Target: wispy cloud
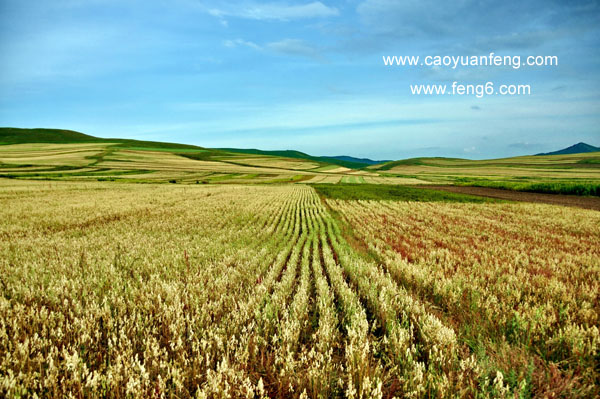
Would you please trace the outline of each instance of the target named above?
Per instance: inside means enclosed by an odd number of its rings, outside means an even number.
[[[273,20],[288,21],[300,19],[330,17],[339,15],[339,11],[333,7],[329,7],[318,1],[302,4],[278,3],[267,3],[249,2],[222,4],[211,6],[206,6],[206,11],[211,15],[219,18],[232,17],[257,20]]]
[[[226,47],[233,48],[240,46],[244,46],[259,50],[263,48],[255,43],[254,42],[241,39],[237,38],[239,39],[229,40],[225,40],[223,43]]]
[[[396,42],[406,38],[427,39],[438,38],[441,45],[447,50],[449,45],[459,49],[475,51],[493,49],[528,49],[537,47],[543,43],[555,41],[560,38],[577,36],[583,32],[597,28],[597,17],[600,7],[597,1],[566,2],[542,0],[534,0],[518,4],[519,12],[514,12],[516,5],[509,1],[501,2],[490,0],[468,0],[441,3],[436,0],[404,1],[389,0],[364,0],[357,5],[357,13],[364,29],[369,32]]]
[[[324,59],[319,50],[303,40],[297,39],[284,39],[277,41],[267,43],[264,45],[260,45],[251,41],[238,38],[231,40],[225,40],[223,43],[224,46],[230,48],[246,47],[261,51],[266,50],[276,53],[288,55],[304,57],[315,60],[322,61]]]
[[[267,48],[274,51],[279,53],[293,55],[302,56],[314,59],[322,60],[322,56],[318,50],[302,40],[296,39],[284,39],[279,41],[273,42],[267,44]]]

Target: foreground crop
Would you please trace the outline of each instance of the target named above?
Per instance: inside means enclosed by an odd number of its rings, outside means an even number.
[[[11,181],[0,188],[2,222],[0,232],[0,393],[9,397],[100,397],[340,397],[357,398],[478,396],[487,397],[569,392],[583,396],[596,394],[594,362],[598,355],[598,251],[597,213],[551,207],[495,204],[423,204],[386,202],[322,201],[309,186],[210,186],[78,184]],[[486,239],[479,239],[480,226],[487,226]],[[544,377],[545,373],[555,373],[559,382]],[[518,355],[512,364],[505,360]]]

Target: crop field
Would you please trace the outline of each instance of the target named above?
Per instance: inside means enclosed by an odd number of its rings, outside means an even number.
[[[542,156],[524,156],[500,159],[482,160],[476,160],[445,158],[416,158],[389,162],[368,167],[367,170],[379,172],[384,176],[391,176],[418,179],[441,184],[454,184],[500,188],[520,191],[545,192],[582,195],[596,195],[600,190],[600,152],[578,154]]]
[[[504,203],[456,194],[409,189],[390,191],[390,196],[375,200],[351,199],[338,189],[324,190],[306,184],[228,185],[116,184],[112,182],[33,181],[0,178],[0,397],[268,398],[593,397],[599,395],[599,372],[600,212],[547,205]],[[366,193],[375,192],[369,184],[354,184]]]
[[[377,178],[378,174],[374,172],[360,171],[321,162],[280,156],[253,155],[196,148],[167,147],[174,144],[165,143],[163,147],[142,147],[128,146],[115,142],[86,143],[29,143],[0,145],[0,176],[13,179],[87,181],[115,181],[135,183],[182,183],[186,184],[207,183],[229,184],[236,183],[273,183],[307,181],[337,182],[343,178],[358,183]],[[386,184],[393,184],[393,177],[389,181],[381,180]],[[355,176],[350,174],[361,174],[365,176]]]
[[[272,151],[225,149],[210,149],[182,144],[150,142],[120,139],[102,139],[75,132],[46,129],[22,129],[0,128],[0,178],[41,180],[92,181],[112,181],[128,183],[239,184],[267,184],[288,182],[411,185],[437,184],[484,187],[518,191],[586,196],[598,196],[600,192],[600,153],[542,156],[526,156],[500,159],[476,160],[445,158],[416,158],[371,165],[312,156],[294,151]],[[46,143],[32,142],[37,139],[45,139]]]
[[[245,164],[254,166],[265,167],[274,167],[286,169],[299,170],[311,170],[319,167],[318,163],[305,161],[297,159],[290,159],[282,158],[268,159],[271,157],[242,157],[238,156],[233,159],[233,161],[241,164]]]
[[[534,383],[557,384],[549,391],[558,395],[560,390],[568,397],[578,396],[577,382],[592,387],[598,383],[600,284],[600,216],[598,212],[534,204],[507,204],[481,205],[452,203],[438,204],[426,203],[328,200],[328,205],[342,216],[363,246],[383,265],[389,276],[419,300],[457,334],[458,340],[468,346],[478,359],[478,367],[502,370],[513,387]],[[531,385],[526,393],[544,396]],[[537,368],[542,364],[550,365],[543,373]],[[597,385],[589,393],[599,394]],[[544,376],[555,381],[540,381]]]
[[[121,148],[115,143],[66,143],[54,144],[27,143],[0,146],[0,176],[18,179],[58,180],[105,180],[129,182],[144,182],[155,183],[159,182],[200,183],[232,183],[240,181],[257,183],[293,179],[298,174],[297,169],[314,169],[318,164],[298,160],[275,157],[264,157],[249,158],[240,154],[218,154],[218,156],[209,156],[210,151],[196,150],[185,150],[174,148]],[[315,175],[306,173],[306,179]],[[323,174],[324,179],[330,174]]]
[[[560,155],[524,156],[485,160],[475,160],[452,158],[415,158],[397,161],[392,161],[384,164],[374,165],[368,169],[381,170],[390,170],[394,168],[405,166],[437,167],[440,168],[473,168],[477,167],[486,168],[496,167],[501,168],[516,168],[543,169],[583,169],[590,168],[597,169],[600,161],[600,153],[596,152],[587,153]]]

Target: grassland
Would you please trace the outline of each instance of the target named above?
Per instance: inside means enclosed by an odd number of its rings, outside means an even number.
[[[537,183],[523,182],[499,181],[474,181],[467,179],[458,179],[456,183],[458,185],[495,188],[519,191],[540,193],[557,194],[585,196],[600,196],[600,182],[594,181],[586,181],[582,179],[576,182],[568,181],[536,182]]]
[[[259,398],[518,397],[596,397],[600,392],[598,384],[600,261],[600,212],[546,205],[462,202],[463,196],[440,197],[438,193],[395,191],[374,200],[352,200],[346,187],[362,187],[364,196],[373,194],[372,185],[328,185],[328,196],[321,185],[285,184],[221,184],[193,185],[0,179],[0,397],[162,397]],[[425,202],[412,201],[418,193]]]
[[[399,185],[361,184],[360,185],[344,183],[337,184],[313,184],[312,187],[321,195],[326,198],[348,200],[388,200],[403,201],[426,202],[468,202],[483,203],[500,202],[493,199],[469,195],[432,190]]]

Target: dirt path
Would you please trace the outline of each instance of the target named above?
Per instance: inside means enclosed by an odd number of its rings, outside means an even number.
[[[419,187],[446,191],[450,192],[474,195],[515,201],[519,201],[539,203],[577,207],[596,210],[600,211],[600,197],[586,197],[571,195],[533,193],[483,187],[459,186],[450,186],[438,185],[434,186],[424,185]]]

